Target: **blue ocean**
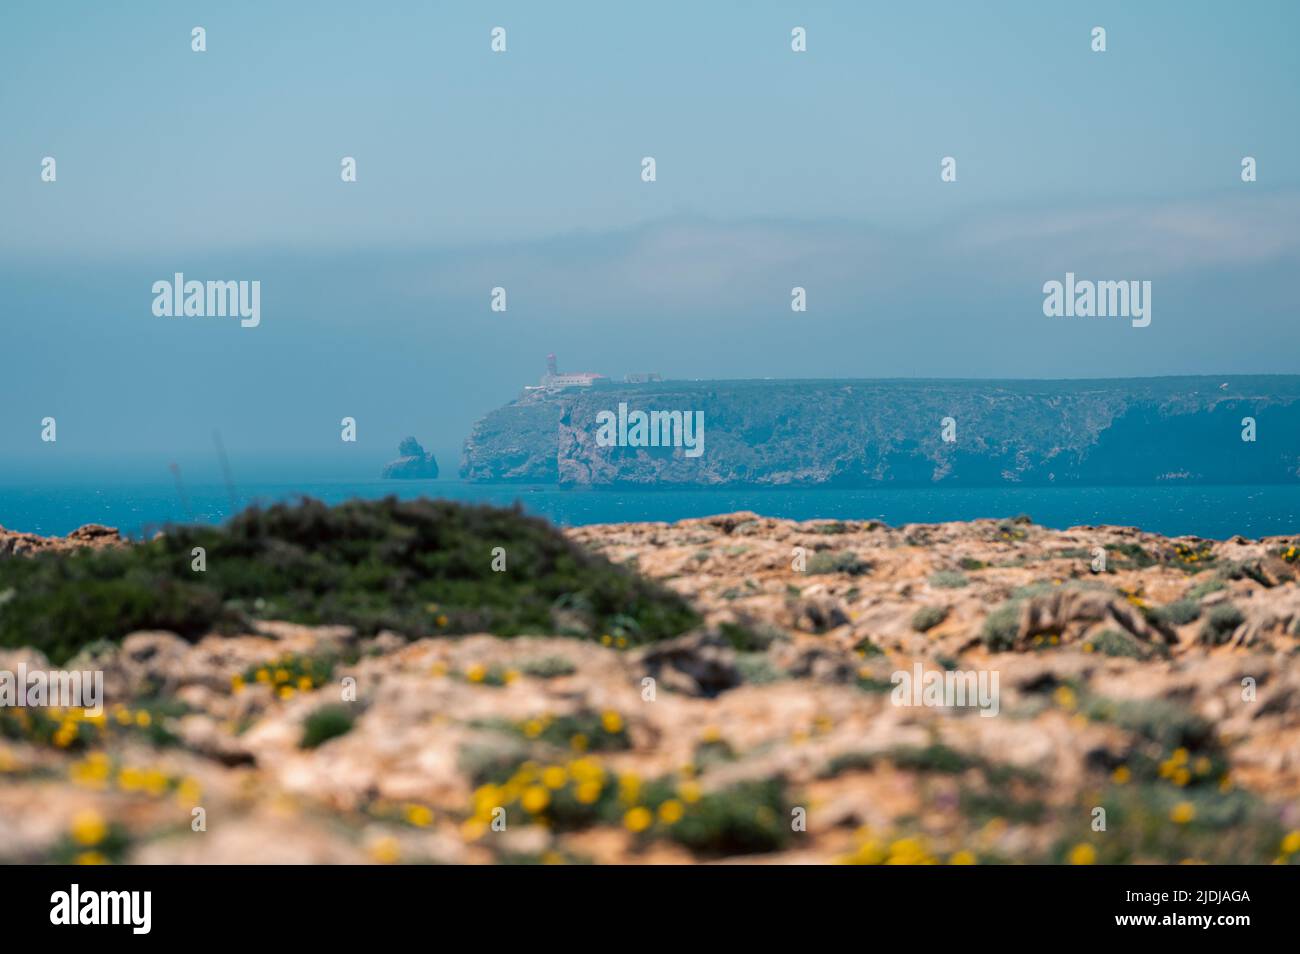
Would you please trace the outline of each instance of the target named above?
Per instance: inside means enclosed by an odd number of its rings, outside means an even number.
[[[0,527],[48,535],[65,534],[86,523],[106,524],[133,536],[145,535],[170,522],[219,523],[250,504],[289,501],[304,495],[330,503],[395,495],[402,498],[431,497],[505,505],[520,503],[525,510],[562,526],[633,521],[671,521],[741,510],[784,519],[877,519],[892,525],[1028,515],[1037,523],[1054,528],[1103,524],[1133,526],[1167,535],[1193,535],[1221,540],[1238,534],[1253,537],[1300,533],[1300,485],[1231,486],[1103,487],[675,490],[574,490],[543,486],[473,484],[453,479],[410,481],[351,479],[242,483],[233,488],[220,481],[180,486],[168,478],[0,484]]]

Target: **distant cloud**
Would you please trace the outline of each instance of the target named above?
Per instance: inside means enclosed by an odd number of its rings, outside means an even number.
[[[695,321],[732,313],[779,310],[792,285],[804,285],[817,305],[847,307],[854,301],[890,299],[901,294],[918,303],[962,295],[961,280],[975,281],[982,289],[1001,289],[1010,301],[1067,270],[1110,278],[1171,278],[1207,269],[1248,270],[1300,261],[1300,194],[1284,193],[1107,205],[1099,208],[1043,208],[967,218],[914,232],[886,231],[862,223],[761,220],[726,222],[700,218],[665,219],[610,233],[581,233],[539,241],[461,250],[420,269],[405,286],[415,296],[479,299],[498,283],[521,292],[514,300],[568,316],[604,317],[646,310]]]

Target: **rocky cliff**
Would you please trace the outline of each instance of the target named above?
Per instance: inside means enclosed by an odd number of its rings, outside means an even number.
[[[1285,482],[1300,474],[1300,376],[1233,376],[1057,381],[891,380],[725,381],[666,382],[529,393],[479,420],[465,444],[460,475],[472,481],[604,486],[859,486],[883,483],[896,485],[1103,484]],[[621,402],[631,410],[703,412],[704,452],[692,458],[683,447],[604,446],[597,440],[600,412],[616,412]],[[1243,418],[1254,418],[1256,441],[1243,440]]]
[[[104,672],[105,711],[0,708],[0,862],[249,863],[781,862],[930,863],[1300,863],[1300,586],[1295,582],[1300,536],[1214,542],[1105,526],[1051,530],[1017,520],[888,527],[874,521],[787,521],[740,513],[679,522],[576,527],[568,539],[688,598],[701,619],[694,632],[648,643],[609,633],[581,637],[538,629],[537,636],[366,634],[348,625],[309,625],[264,621],[187,640],[167,631],[134,631],[119,643],[91,639],[69,667]],[[933,678],[948,673],[999,679],[987,706],[899,702],[895,682],[920,667]],[[0,671],[51,665],[35,648],[0,649]],[[544,561],[513,559],[504,579],[531,589]],[[404,550],[408,580],[430,572],[423,546]],[[207,809],[210,831],[194,832],[187,822],[195,805]],[[1098,806],[1107,811],[1106,831],[1093,829]],[[505,831],[491,827],[498,808],[509,818]]]

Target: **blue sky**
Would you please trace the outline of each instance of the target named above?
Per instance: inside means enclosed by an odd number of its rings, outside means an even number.
[[[166,455],[206,449],[217,427],[233,452],[338,454],[338,419],[357,416],[366,460],[386,458],[406,432],[452,454],[476,417],[535,379],[549,350],[570,370],[660,371],[671,377],[1091,376],[1295,371],[1300,346],[1293,281],[1300,254],[1300,60],[1291,49],[1300,19],[1296,3],[559,3],[9,3],[0,12],[0,300],[0,461],[40,459],[39,418],[58,415],[61,455]],[[1064,273],[1154,281],[1153,326],[1054,322],[1041,315],[1041,283]],[[194,278],[261,279],[264,321],[258,329],[153,318],[150,285],[178,270]],[[491,314],[487,291],[505,285],[511,310]],[[790,313],[789,288],[807,286],[810,311]],[[340,183],[339,159],[357,157],[359,182]],[[940,157],[957,157],[958,182],[939,182]],[[508,53],[490,53],[489,29],[507,28]],[[1239,181],[1243,155],[1258,158],[1259,182]],[[808,53],[789,51],[793,25],[808,28]],[[640,158],[657,158],[658,182],[640,182]],[[208,52],[190,51],[190,27],[206,27]],[[58,182],[40,182],[40,159],[57,158]],[[1090,51],[1089,30],[1107,28],[1108,52]]]

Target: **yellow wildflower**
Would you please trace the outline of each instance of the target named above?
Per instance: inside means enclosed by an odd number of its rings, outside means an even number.
[[[103,841],[107,834],[108,827],[103,817],[93,810],[88,809],[79,812],[73,817],[70,827],[71,836],[75,842],[84,846],[91,846],[96,845]]]
[[[544,810],[550,804],[550,792],[544,785],[532,785],[524,791],[521,802],[526,811],[532,814],[536,814]]]
[[[670,825],[675,823],[680,820],[684,812],[683,806],[681,802],[675,799],[669,799],[660,805],[658,811],[659,820],[664,823]]]
[[[1079,843],[1070,851],[1068,860],[1071,865],[1092,865],[1096,859],[1096,850],[1091,844],[1085,843]]]
[[[427,827],[433,820],[433,812],[426,806],[418,804],[411,804],[406,807],[405,814],[406,820],[411,824],[418,827]]]
[[[568,778],[568,774],[562,766],[548,766],[542,773],[542,782],[548,789],[557,790],[563,787],[566,783]]]
[[[371,843],[369,847],[369,853],[372,859],[381,864],[392,864],[400,860],[400,846],[397,840],[391,836],[384,836]]]
[[[647,829],[653,823],[653,817],[648,809],[640,805],[629,810],[624,817],[624,823],[627,828],[634,833],[639,833]]]

